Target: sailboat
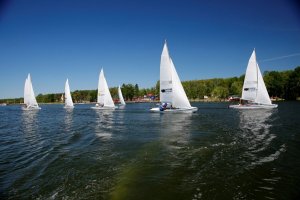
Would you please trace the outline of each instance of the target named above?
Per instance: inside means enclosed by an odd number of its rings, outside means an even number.
[[[22,107],[23,110],[36,110],[41,109],[38,105],[38,104],[35,97],[34,92],[32,85],[31,78],[30,74],[28,74],[28,76],[25,81],[24,92],[24,101],[25,107]]]
[[[101,69],[101,71],[99,75],[98,89],[97,102],[95,106],[90,108],[95,109],[104,109],[108,110],[115,109],[115,106],[111,95],[109,90],[107,82],[104,75],[103,69]]]
[[[74,108],[74,106],[71,95],[70,90],[68,79],[67,78],[65,85],[65,104],[64,108]]]
[[[126,104],[123,97],[120,85],[119,85],[118,89],[118,93],[120,104],[121,105],[123,106],[126,105]]]
[[[246,71],[243,87],[242,91],[242,95],[240,104],[236,105],[230,105],[229,108],[242,109],[259,109],[263,108],[266,109],[275,108],[279,105],[275,104],[272,104],[272,103],[265,85],[259,66],[257,62],[256,57],[255,49],[254,49],[250,58],[248,64]]]
[[[196,107],[192,107],[188,99],[180,80],[172,60],[169,54],[167,44],[165,40],[163,50],[161,55],[160,70],[160,99],[161,105],[158,107],[150,109],[150,111],[155,112],[195,112],[199,109]]]

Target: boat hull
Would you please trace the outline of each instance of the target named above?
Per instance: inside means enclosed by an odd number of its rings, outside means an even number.
[[[271,109],[276,108],[279,106],[276,104],[267,105],[263,105],[247,104],[243,105],[237,104],[239,105],[229,105],[229,108],[236,109]]]
[[[185,108],[168,109],[161,111],[159,107],[154,108],[150,109],[151,112],[169,113],[192,113],[197,111],[198,109],[197,107]]]
[[[92,109],[99,110],[115,110],[115,107],[110,107],[102,106],[104,107],[97,106],[93,106],[95,107],[91,107]]]
[[[73,106],[64,106],[65,109],[73,109],[75,107]]]
[[[39,110],[42,108],[38,107],[29,107],[25,108],[27,107],[22,107],[22,110],[26,111],[35,110]]]

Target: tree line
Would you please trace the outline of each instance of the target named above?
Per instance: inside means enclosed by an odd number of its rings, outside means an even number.
[[[239,77],[223,78],[217,78],[202,80],[197,80],[183,81],[182,84],[189,99],[194,100],[200,100],[207,96],[216,99],[224,99],[231,95],[241,96],[243,83],[245,75]],[[264,72],[264,80],[270,96],[281,98],[288,100],[294,100],[300,96],[300,65],[293,70],[281,71],[268,71]],[[138,84],[123,84],[121,88],[124,99],[128,101],[136,100],[138,98],[142,98],[146,95],[156,96],[156,98],[159,98],[159,81],[157,81],[156,85],[150,88],[139,88]],[[74,102],[80,103],[81,102],[96,102],[97,98],[97,89],[93,90],[76,90],[71,93]],[[57,93],[55,94],[39,94],[36,98],[39,103],[48,103],[63,102],[62,93]],[[0,103],[14,103],[18,104],[23,102],[23,98],[16,98],[14,99],[1,99]],[[113,99],[118,99],[118,88],[113,86],[110,90]]]

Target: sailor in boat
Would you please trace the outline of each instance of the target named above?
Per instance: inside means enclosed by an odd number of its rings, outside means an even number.
[[[248,101],[246,100],[240,99],[240,105],[244,105],[248,104]]]
[[[243,106],[249,106],[254,105],[258,105],[258,103],[256,103],[250,100],[245,100],[241,99],[240,101],[240,105]]]
[[[35,108],[31,105],[25,104],[22,106],[26,109]]]
[[[162,105],[160,107],[160,111],[163,111],[167,109],[167,103],[162,103]]]
[[[96,105],[94,106],[99,107],[103,107],[105,105],[101,103],[102,104],[96,103]]]
[[[162,105],[160,107],[160,111],[163,111],[167,109],[176,109],[176,107],[173,107],[171,103],[162,103]]]

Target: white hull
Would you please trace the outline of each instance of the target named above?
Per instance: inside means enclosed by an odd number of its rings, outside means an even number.
[[[195,112],[199,109],[197,107],[185,108],[169,109],[168,109],[161,111],[159,107],[154,108],[150,109],[151,112],[169,113],[188,113]]]
[[[65,109],[73,109],[75,107],[73,106],[64,106]]]
[[[127,106],[125,105],[119,104],[117,108],[122,109],[123,109]]]
[[[265,105],[247,104],[243,105],[239,104],[237,105],[230,105],[229,108],[238,109],[270,109],[277,108],[278,106],[277,104]]]
[[[97,106],[93,106],[95,107],[91,107],[92,109],[99,110],[115,110],[116,107],[110,107],[102,106],[104,107]]]
[[[35,110],[40,110],[41,108],[37,106],[38,107],[29,106],[31,107],[22,107],[22,110],[26,111]]]

